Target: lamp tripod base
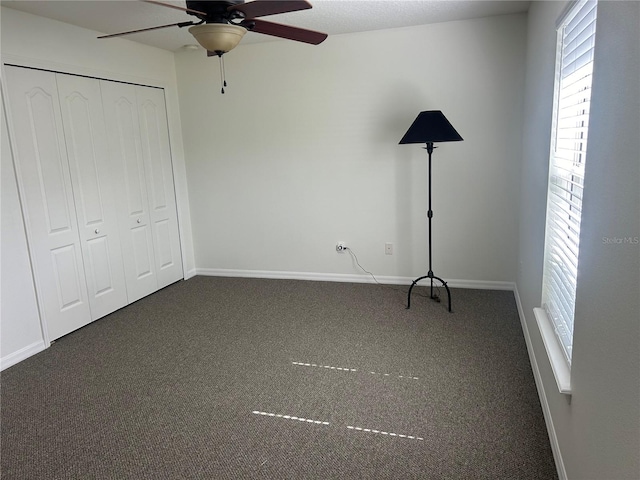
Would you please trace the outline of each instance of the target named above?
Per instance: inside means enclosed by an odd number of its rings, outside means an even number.
[[[429,271],[427,275],[418,278],[413,281],[408,292],[407,303],[406,309],[410,309],[411,295],[413,289],[416,284],[420,281],[426,278],[431,279],[430,294],[430,298],[434,300],[439,301],[439,297],[433,295],[433,283],[434,279],[438,280],[443,285],[446,290],[448,298],[448,311],[452,313],[451,302],[451,296],[449,288],[447,284],[444,280],[440,278],[435,276],[432,271]]]

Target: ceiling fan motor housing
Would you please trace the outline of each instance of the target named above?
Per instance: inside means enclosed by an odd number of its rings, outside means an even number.
[[[191,0],[186,1],[187,8],[201,12],[206,13],[206,16],[202,16],[195,13],[189,13],[196,16],[207,23],[229,23],[230,19],[234,16],[233,10],[229,11],[229,8],[238,5],[245,3],[244,0],[215,0],[213,1]]]

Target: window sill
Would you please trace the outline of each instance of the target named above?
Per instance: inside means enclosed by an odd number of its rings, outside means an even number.
[[[533,308],[536,320],[552,369],[558,389],[561,394],[571,395],[571,373],[570,366],[565,358],[558,340],[554,332],[553,327],[545,311],[541,308]]]

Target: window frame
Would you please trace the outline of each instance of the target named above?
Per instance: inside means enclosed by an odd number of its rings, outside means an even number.
[[[547,185],[547,205],[546,209],[541,308],[535,308],[534,313],[560,393],[571,394],[571,364],[575,307],[575,294],[578,278],[579,233],[584,185],[584,167],[587,155],[589,109],[591,102],[591,91],[593,72],[593,52],[595,43],[598,0],[579,0],[569,4],[556,23],[556,51],[553,106],[549,156],[549,173]],[[573,34],[571,41],[565,43],[566,28],[577,18],[581,19],[568,34]],[[575,52],[576,56],[565,64],[565,58]],[[586,38],[587,42],[571,43],[577,38]],[[588,21],[586,29],[578,30],[584,20]],[[588,60],[577,62],[584,54],[588,54]],[[565,130],[574,135],[560,138]],[[580,66],[568,73],[564,69],[573,69],[578,62]],[[577,48],[583,46],[587,48],[582,54]],[[565,118],[571,120],[567,128],[564,122]],[[568,111],[570,115],[561,118],[561,114]],[[568,109],[567,98],[573,99]]]

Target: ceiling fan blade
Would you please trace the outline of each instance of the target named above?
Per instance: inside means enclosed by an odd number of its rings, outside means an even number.
[[[141,0],[147,3],[150,3],[168,7],[194,14],[204,16],[206,17],[208,15],[204,12],[176,5],[170,4],[155,0]]]
[[[316,45],[320,44],[327,38],[328,34],[297,27],[256,19],[242,21],[242,25],[251,31],[259,33]]]
[[[170,27],[176,26],[183,27],[197,24],[194,22],[180,22],[178,23],[170,24],[153,27],[146,28],[123,32],[106,35],[101,36],[97,37],[99,39],[115,37],[127,35],[141,32],[148,31]]]
[[[304,0],[255,0],[250,2],[232,6],[227,9],[229,11],[239,11],[243,13],[247,19],[296,11],[308,9],[312,8],[312,5],[308,2]]]

